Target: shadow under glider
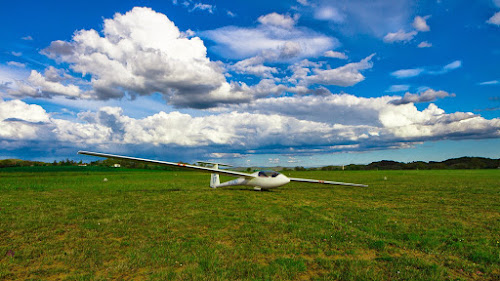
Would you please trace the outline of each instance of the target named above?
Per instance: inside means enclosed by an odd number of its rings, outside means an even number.
[[[207,162],[198,162],[201,163],[210,164],[214,167],[205,167],[186,164],[130,157],[103,153],[84,151],[78,151],[78,154],[134,161],[160,165],[176,167],[185,169],[198,170],[196,171],[211,173],[210,187],[212,188],[241,185],[254,187],[254,190],[263,190],[275,188],[286,184],[292,181],[301,182],[325,184],[349,186],[367,187],[368,185],[340,182],[312,179],[294,178],[290,178],[280,173],[273,171],[259,171],[252,173],[248,173],[219,169],[219,166],[230,166],[222,164]],[[225,182],[220,183],[219,174],[236,177],[239,178]]]

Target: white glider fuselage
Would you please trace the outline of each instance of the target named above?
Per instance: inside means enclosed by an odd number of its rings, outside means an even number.
[[[213,187],[218,187],[235,186],[240,185],[251,186],[255,188],[268,189],[279,187],[284,185],[290,182],[289,178],[282,174],[274,172],[275,173],[259,171],[251,174],[252,178],[248,178],[242,177],[222,183],[216,185]],[[266,175],[270,173],[272,175]]]

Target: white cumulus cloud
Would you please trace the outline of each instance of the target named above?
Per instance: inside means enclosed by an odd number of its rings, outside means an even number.
[[[414,31],[406,32],[402,30],[400,30],[398,31],[393,33],[389,33],[383,38],[384,42],[390,43],[397,42],[406,42],[410,41],[414,38],[417,33],[417,31]]]
[[[178,112],[161,112],[141,118],[133,118],[125,115],[120,107],[103,107],[95,111],[80,112],[75,120],[64,120],[48,114],[42,107],[17,100],[0,101],[0,140],[6,149],[33,145],[25,142],[35,140],[47,150],[66,147],[72,151],[87,148],[118,152],[122,149],[148,149],[194,151],[198,154],[223,153],[286,153],[293,149],[294,153],[320,153],[338,151],[361,151],[402,147],[428,140],[485,138],[500,137],[500,118],[488,120],[480,116],[463,112],[447,113],[432,103],[424,110],[417,109],[413,102],[397,105],[393,104],[395,96],[385,96],[377,98],[361,98],[343,93],[342,95],[281,97],[257,100],[250,104],[234,106],[232,111],[197,117]]]
[[[201,39],[197,37],[186,38],[173,23],[164,14],[158,13],[149,8],[135,8],[124,14],[115,14],[113,18],[104,20],[103,37],[95,30],[81,30],[75,33],[71,41],[55,41],[42,52],[57,61],[68,63],[74,72],[90,76],[90,88],[80,88],[76,85],[48,81],[38,72],[32,72],[26,84],[37,91],[39,96],[66,95],[71,98],[82,97],[100,99],[120,98],[126,95],[148,95],[157,92],[163,94],[169,103],[176,106],[199,107],[210,107],[220,103],[242,102],[252,98],[236,89],[239,85],[227,83],[221,68],[207,57],[207,51]],[[17,91],[18,95],[36,95],[31,91]]]
[[[434,101],[438,98],[453,97],[455,97],[455,94],[451,94],[445,91],[436,91],[432,89],[429,89],[421,93],[414,94],[407,92],[402,98],[391,101],[392,104],[398,105],[411,103],[415,103],[430,102]]]
[[[59,95],[64,96],[70,98],[83,98],[87,97],[85,92],[82,91],[78,86],[71,84],[65,85],[57,81],[50,81],[43,75],[36,70],[32,70],[29,76],[26,81],[16,81],[17,87],[8,91],[9,94],[13,96],[47,97],[57,96]]]
[[[408,94],[402,97],[394,96],[384,96],[376,98],[362,98],[347,94],[322,96],[281,97],[257,100],[249,104],[232,106],[233,110],[248,112],[275,114],[290,116],[300,119],[333,124],[338,128],[356,128],[355,132],[358,134],[353,143],[360,150],[366,149],[370,144],[385,147],[398,147],[413,141],[417,142],[429,140],[458,139],[464,139],[490,137],[496,137],[500,135],[500,118],[489,120],[474,114],[461,112],[448,113],[431,103],[425,110],[418,110],[415,104],[417,102],[429,102],[439,98],[455,96],[446,92],[430,89],[420,94]],[[372,143],[375,139],[377,143]],[[461,127],[463,123],[465,127]]]
[[[333,69],[329,69],[325,70],[321,69],[313,69],[314,74],[306,77],[306,81],[311,84],[333,85],[342,86],[351,86],[360,82],[366,78],[359,72],[370,68],[374,65],[371,61],[373,54],[356,63],[350,63],[340,67]]]
[[[432,47],[432,44],[426,41],[421,41],[423,42],[419,43],[418,48],[427,48]]]
[[[454,61],[444,66],[443,69],[444,71],[448,71],[456,69],[461,67],[462,66],[462,62],[459,60],[455,60],[457,61]]]
[[[487,23],[500,26],[500,12],[496,12],[490,19],[488,19]]]
[[[424,32],[430,31],[430,27],[428,26],[426,21],[431,17],[429,16],[420,17],[422,16],[416,16],[413,21],[412,25],[417,31]]]
[[[222,56],[231,59],[244,59],[262,54],[264,52],[270,52],[274,53],[273,60],[283,61],[294,60],[309,57],[315,57],[319,56],[326,51],[337,47],[339,44],[337,39],[319,33],[308,28],[295,26],[295,19],[288,16],[272,13],[259,18],[260,25],[252,28],[231,26],[224,27],[213,30],[203,32],[202,34],[217,44],[212,49]]]
[[[6,63],[8,64],[6,65],[13,66],[21,68],[25,68],[27,66],[23,63],[22,63],[14,61],[10,61]]]
[[[408,78],[417,76],[424,72],[424,69],[422,68],[416,68],[412,69],[403,69],[392,72],[391,75],[397,78]]]
[[[4,101],[0,98],[0,139],[15,140],[33,140],[37,139],[39,133],[39,129],[42,124],[49,122],[49,116],[41,106],[27,104],[19,100]]]
[[[274,12],[269,14],[261,16],[258,18],[258,22],[264,25],[279,26],[277,27],[288,28],[292,28],[296,23],[296,19],[288,15],[284,15]]]
[[[347,59],[348,58],[346,54],[345,53],[329,50],[324,53],[323,56],[333,58],[343,59]]]
[[[230,68],[238,73],[244,73],[269,78],[271,78],[273,74],[278,72],[277,68],[263,65],[266,61],[265,55],[259,55],[254,57],[239,61],[230,67]]]

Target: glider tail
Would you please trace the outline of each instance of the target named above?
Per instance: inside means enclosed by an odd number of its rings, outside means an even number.
[[[215,189],[219,184],[220,186],[220,181],[219,174],[215,173],[212,173],[211,176],[210,187]]]
[[[216,188],[220,185],[220,181],[219,174],[217,173],[212,173],[211,176],[210,187],[215,189]],[[212,165],[212,168],[217,169],[219,169],[219,166],[223,166],[232,167],[229,165],[219,163],[207,162],[202,161],[198,161],[198,163],[207,164]]]

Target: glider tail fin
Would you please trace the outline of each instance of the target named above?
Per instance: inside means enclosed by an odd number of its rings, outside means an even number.
[[[212,172],[211,177],[210,187],[214,189],[217,188],[218,185],[220,185],[220,181],[219,174],[213,173]],[[213,163],[213,167],[217,170],[219,165],[217,163]]]
[[[210,187],[215,189],[216,188],[220,185],[220,181],[219,174],[217,173],[212,173],[211,176]],[[219,165],[220,166],[232,167],[230,165],[219,163],[210,162],[202,161],[196,161],[199,163],[211,165],[213,169],[219,169]]]
[[[210,187],[213,188],[217,188],[218,185],[220,185],[220,181],[219,174],[213,173],[211,175]]]
[[[212,173],[211,176],[210,187],[215,189],[216,188],[220,185],[220,181],[219,174],[217,173]],[[200,163],[212,165],[213,168],[215,169],[219,169],[219,166],[223,166],[232,167],[229,165],[219,163],[207,162],[202,161],[198,161],[198,163]]]

